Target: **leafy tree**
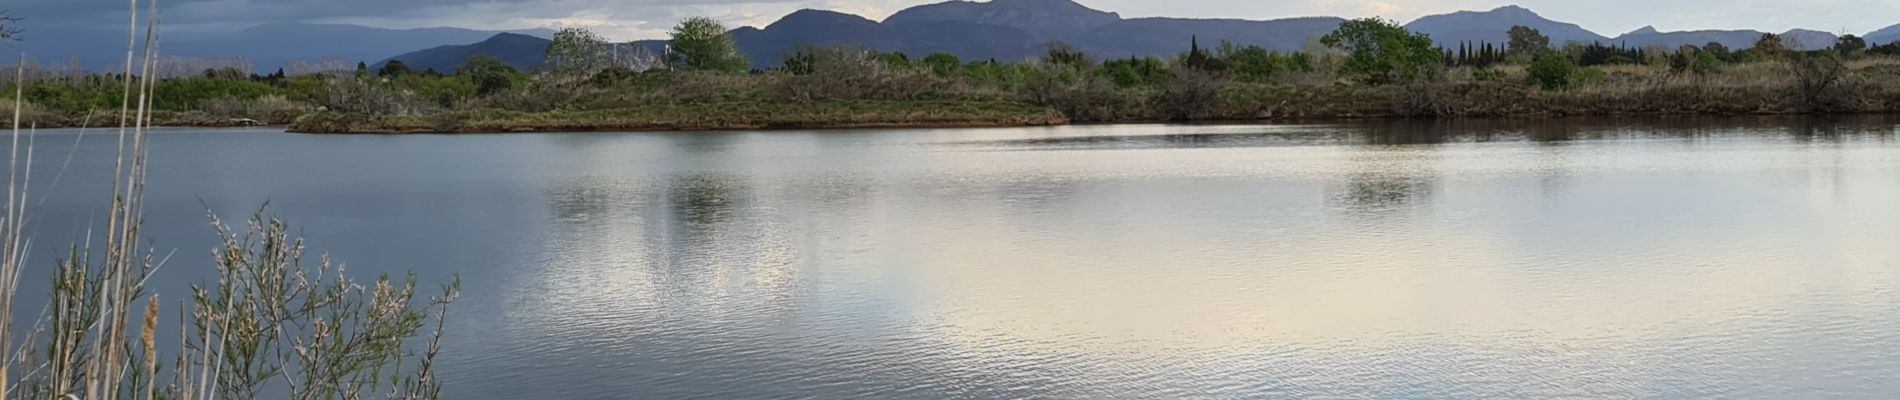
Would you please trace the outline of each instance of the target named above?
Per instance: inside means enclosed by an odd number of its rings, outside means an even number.
[[[1172,78],[1174,74],[1163,60],[1156,57],[1132,57],[1125,59],[1106,60],[1102,65],[1101,74],[1119,87],[1130,87],[1163,83]]]
[[[1780,56],[1791,51],[1784,40],[1780,35],[1771,33],[1764,33],[1754,45],[1752,49],[1757,54],[1770,57]]]
[[[671,31],[670,51],[667,56],[669,63],[681,69],[711,71],[731,73],[744,72],[749,64],[729,34],[727,29],[718,21],[705,17],[693,17],[683,21]]]
[[[1900,56],[1900,41],[1895,41],[1885,44],[1871,46],[1867,51],[1867,53],[1877,55]]]
[[[1733,52],[1726,46],[1718,42],[1710,42],[1703,47],[1704,53],[1710,54],[1719,60],[1725,62],[1731,62],[1735,61]]]
[[[1715,55],[1710,52],[1705,51],[1696,53],[1696,59],[1691,66],[1690,71],[1698,75],[1707,75],[1719,71],[1722,61]]]
[[[411,74],[415,72],[403,62],[399,60],[391,60],[386,63],[378,70],[377,75],[384,78],[394,77]]]
[[[1071,45],[1067,43],[1059,41],[1054,41],[1047,44],[1047,54],[1044,61],[1057,65],[1082,65],[1090,63],[1086,55]]]
[[[370,71],[367,64],[364,62],[359,61],[358,65],[356,67],[355,71],[355,75],[360,78],[370,76]]]
[[[1395,22],[1374,17],[1342,23],[1337,30],[1322,37],[1321,42],[1327,46],[1347,52],[1346,60],[1341,67],[1341,72],[1355,77],[1362,82],[1375,85],[1409,82],[1436,76],[1442,68],[1441,53],[1435,49],[1429,36],[1410,32]]]
[[[1556,90],[1569,87],[1577,74],[1579,67],[1571,61],[1568,56],[1560,52],[1546,48],[1535,53],[1528,69],[1530,81],[1543,89]]]
[[[1534,54],[1540,50],[1550,47],[1550,39],[1536,29],[1520,25],[1510,28],[1509,33],[1508,52],[1512,54]]]
[[[1867,49],[1868,44],[1865,39],[1855,35],[1849,34],[1839,37],[1833,47],[1836,52],[1845,55],[1850,55],[1857,54]]]
[[[610,49],[612,45],[596,33],[584,28],[572,27],[559,30],[554,36],[545,51],[546,63],[556,71],[590,73],[608,67],[611,61]]]
[[[1256,80],[1262,80],[1292,70],[1291,59],[1280,53],[1267,50],[1258,46],[1249,46],[1241,47],[1224,42],[1217,54],[1225,70],[1241,78]]]
[[[893,70],[903,71],[912,69],[913,65],[909,57],[905,54],[901,52],[892,52],[884,53],[880,52],[875,54],[875,58],[887,67]]]
[[[937,52],[927,55],[922,61],[923,65],[938,76],[949,76],[957,72],[962,63],[958,57],[952,54],[943,52]]]
[[[512,89],[520,73],[493,56],[478,55],[466,59],[463,64],[456,72],[456,76],[469,80],[476,85],[476,94],[482,96],[503,92]]]
[[[1672,72],[1680,73],[1689,71],[1694,63],[1697,54],[1701,53],[1701,49],[1694,46],[1685,44],[1678,48],[1676,52],[1669,54],[1669,66]]]
[[[249,73],[234,67],[224,67],[222,68],[209,68],[202,72],[202,76],[207,79],[241,80],[249,78]]]

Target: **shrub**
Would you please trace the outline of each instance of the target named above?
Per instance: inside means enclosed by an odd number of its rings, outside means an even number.
[[[438,105],[417,95],[412,91],[402,89],[376,78],[339,77],[326,78],[322,89],[315,97],[318,104],[325,108],[332,110],[370,115],[415,115],[441,109]]]
[[[201,110],[211,116],[225,118],[249,118],[269,124],[284,124],[290,122],[310,109],[309,105],[289,100],[281,95],[267,95],[253,99],[241,99],[233,97],[227,97],[211,100],[204,103]]]
[[[949,77],[956,73],[961,65],[960,59],[956,56],[952,54],[940,52],[936,52],[928,55],[922,60],[923,65],[939,76]]]
[[[171,110],[197,110],[204,102],[221,98],[254,99],[265,95],[281,93],[278,89],[265,83],[248,80],[193,78],[160,81],[154,94],[153,105],[156,109]]]
[[[1578,68],[1568,57],[1561,53],[1553,50],[1546,49],[1536,53],[1528,70],[1529,78],[1533,84],[1548,90],[1557,90],[1567,88],[1572,84]]]
[[[940,81],[931,73],[908,68],[907,58],[898,53],[880,53],[866,48],[831,46],[802,48],[787,58],[787,70],[776,76],[775,95],[783,100],[801,102],[836,100],[914,100],[933,96]]]

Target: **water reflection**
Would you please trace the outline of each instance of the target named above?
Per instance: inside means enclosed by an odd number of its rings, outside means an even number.
[[[1191,125],[1171,126],[1166,129],[1132,130],[1103,129],[1109,131],[1022,138],[967,140],[952,143],[971,147],[1034,150],[1087,150],[1176,148],[1215,148],[1349,145],[1395,146],[1461,143],[1524,142],[1551,144],[1588,140],[1666,140],[1780,136],[1802,141],[1843,141],[1867,137],[1890,138],[1895,135],[1900,116],[1880,115],[1848,115],[1797,118],[1764,116],[1722,117],[1688,117],[1684,116],[1592,118],[1318,121],[1309,125],[1287,125],[1264,127],[1241,127],[1222,125]],[[1073,128],[1084,132],[1089,128]]]
[[[1340,397],[1720,396],[1772,394],[1811,384],[1885,393],[1885,384],[1837,382],[1776,367],[1836,362],[1829,370],[1900,370],[1893,362],[1841,359],[1855,352],[1801,345],[1818,340],[1851,350],[1898,342],[1889,335],[1867,335],[1871,326],[1900,326],[1877,313],[1900,310],[1893,293],[1895,253],[1864,239],[1824,245],[1803,224],[1839,224],[1781,201],[1790,195],[1759,179],[1802,170],[1831,193],[1826,207],[1889,222],[1900,216],[1875,204],[1900,197],[1879,172],[1893,159],[1778,147],[1772,133],[1692,126],[1656,130],[1568,122],[1514,127],[1391,124],[1316,135],[1345,145],[1317,145],[1299,132],[1112,135],[1108,138],[955,140],[904,161],[925,171],[778,164],[771,172],[735,159],[654,176],[611,211],[646,214],[638,234],[661,249],[617,268],[655,288],[618,298],[600,311],[620,324],[591,334],[549,333],[582,344],[592,335],[628,338],[582,346],[632,357],[607,363],[619,372],[587,374],[631,390],[664,396],[781,397],[789,386],[814,397],[1113,397],[1140,392],[1165,397],[1335,396]],[[1832,227],[1845,236],[1900,238],[1892,223]],[[1817,275],[1799,260],[1819,260],[1852,281]],[[1302,143],[1289,150],[1220,152],[1265,143]],[[629,191],[571,190],[549,197],[558,210],[568,197]],[[702,143],[732,156],[749,151],[742,138],[731,144]],[[1314,209],[1340,210],[1355,221],[1340,225]],[[1089,151],[1017,153],[1040,150],[1120,150],[1109,156]],[[1789,303],[1810,305],[1804,313],[1786,312]]]
[[[1353,211],[1385,211],[1401,209],[1410,204],[1427,202],[1434,191],[1438,172],[1433,164],[1437,155],[1428,151],[1410,150],[1371,152],[1359,153],[1346,160],[1344,186],[1330,197],[1342,207]]]
[[[213,189],[255,194],[339,192],[356,207],[304,207],[324,236],[351,251],[400,243],[450,249],[450,261],[412,251],[351,252],[352,264],[416,265],[425,276],[468,271],[470,310],[454,323],[442,374],[452,398],[1282,398],[1805,397],[1814,393],[1878,399],[1900,394],[1900,360],[1884,356],[1900,339],[1900,183],[1892,118],[1782,119],[1748,118],[1473,121],[1352,121],[1276,126],[1111,126],[1026,129],[693,134],[339,137],[244,134],[154,135],[155,165],[178,166],[165,184],[207,184],[191,177],[242,174],[246,185]],[[244,154],[254,148],[325,149],[391,173],[374,180],[313,176],[317,184],[277,177],[313,173],[277,163],[228,163],[201,154]],[[426,208],[402,208],[377,199],[429,199]],[[108,164],[93,167],[72,177],[110,177]],[[203,234],[198,223],[158,236]]]
[[[732,221],[735,212],[744,200],[742,183],[737,177],[726,175],[694,174],[675,178],[668,186],[666,202],[680,220],[693,230],[713,231]]]

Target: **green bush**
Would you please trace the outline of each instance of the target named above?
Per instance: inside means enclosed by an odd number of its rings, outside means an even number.
[[[953,54],[941,52],[936,52],[928,55],[922,60],[922,64],[939,76],[943,76],[947,77],[956,73],[961,66],[961,62],[959,58]]]
[[[194,110],[202,106],[205,102],[222,98],[233,98],[243,100],[252,99],[282,92],[277,88],[265,83],[248,80],[192,78],[159,81],[154,94],[153,104],[155,108],[163,110]]]
[[[1558,90],[1570,87],[1578,73],[1579,67],[1562,53],[1547,49],[1538,52],[1534,57],[1528,69],[1529,77],[1531,83],[1547,90]]]
[[[1705,75],[1714,73],[1718,71],[1722,64],[1721,60],[1715,55],[1708,52],[1699,52],[1696,57],[1690,68],[1693,73],[1700,75]]]

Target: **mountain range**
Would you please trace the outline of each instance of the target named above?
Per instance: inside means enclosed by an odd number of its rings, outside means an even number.
[[[1115,13],[1093,9],[1070,0],[996,0],[976,2],[958,0],[914,7],[897,12],[881,21],[833,11],[809,10],[796,11],[763,28],[743,27],[731,30],[732,37],[756,68],[777,67],[783,55],[803,45],[854,45],[915,55],[946,51],[966,60],[989,59],[1015,61],[1044,54],[1047,43],[1060,41],[1098,58],[1177,55],[1197,39],[1206,47],[1225,41],[1280,51],[1298,50],[1310,41],[1336,29],[1344,18],[1318,17],[1263,20],[1157,18],[1124,18]],[[1464,11],[1423,17],[1404,25],[1409,30],[1430,35],[1439,45],[1451,48],[1463,43],[1506,43],[1509,28],[1519,25],[1536,28],[1558,46],[1569,42],[1615,44],[1636,47],[1674,47],[1720,43],[1732,49],[1751,48],[1764,32],[1749,30],[1659,32],[1651,26],[1610,38],[1575,24],[1551,20],[1520,6],[1507,6],[1485,11]],[[519,68],[540,64],[539,52],[548,41],[502,34],[482,43],[437,48],[391,57],[413,67],[451,70],[470,54],[494,55]],[[1804,50],[1832,46],[1835,34],[1798,29],[1780,33]],[[1868,34],[1871,44],[1900,40],[1900,24]],[[664,41],[641,41],[632,44],[659,51]]]
[[[1116,13],[1094,9],[1070,0],[993,0],[982,2],[956,0],[905,8],[880,21],[845,13],[820,10],[800,10],[762,27],[740,27],[729,32],[757,69],[778,66],[781,56],[803,45],[856,45],[917,56],[944,51],[968,60],[1016,61],[1045,54],[1048,43],[1060,41],[1097,58],[1176,55],[1185,51],[1193,40],[1210,47],[1224,41],[1282,51],[1298,50],[1346,20],[1335,17],[1311,17],[1264,20],[1163,18],[1125,18]],[[164,42],[165,55],[195,57],[246,57],[262,72],[295,60],[337,58],[352,61],[400,60],[416,69],[452,70],[472,55],[490,55],[524,70],[538,65],[552,31],[544,29],[503,32],[455,28],[385,29],[348,25],[284,23],[258,26],[233,35],[173,35]],[[1447,49],[1462,43],[1505,43],[1510,26],[1523,25],[1538,29],[1556,45],[1572,42],[1615,44],[1637,47],[1723,44],[1733,49],[1750,48],[1763,32],[1750,30],[1712,30],[1664,32],[1648,27],[1609,38],[1569,22],[1554,21],[1517,5],[1483,11],[1463,11],[1423,17],[1405,24],[1408,30],[1428,34]],[[30,27],[25,49],[41,61],[75,58],[88,65],[111,66],[124,58],[122,48],[98,43],[123,43],[123,33],[109,30],[52,32],[33,32]],[[1781,33],[1809,49],[1831,46],[1836,36],[1825,32],[1799,29]],[[1866,34],[1869,43],[1900,42],[1900,24]],[[666,42],[650,40],[625,44],[660,52]]]
[[[159,52],[166,57],[207,58],[244,58],[249,60],[259,72],[271,71],[298,60],[340,59],[352,63],[385,59],[392,55],[440,45],[471,43],[509,32],[453,28],[387,29],[343,24],[275,23],[255,26],[235,33],[212,34],[166,33]],[[113,70],[124,63],[126,34],[123,30],[74,28],[57,26],[41,27],[26,25],[24,37],[14,46],[30,57],[44,63],[61,63],[76,61],[91,70]],[[531,29],[512,33],[544,38],[552,36],[553,30]]]

